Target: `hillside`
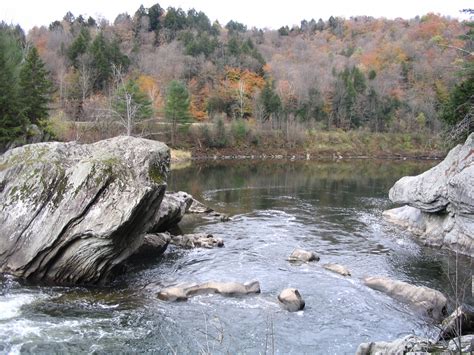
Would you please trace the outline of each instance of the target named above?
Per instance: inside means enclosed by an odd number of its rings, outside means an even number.
[[[431,14],[408,20],[364,17],[303,20],[300,26],[275,30],[249,28],[236,21],[231,21],[224,26],[216,22],[212,24],[204,12],[172,8],[164,9],[158,3],[149,8],[140,7],[133,15],[121,14],[111,23],[68,13],[63,19],[54,22],[48,27],[34,28],[22,40],[36,46],[54,87],[52,117],[48,124],[50,130],[62,139],[94,140],[125,132],[169,140],[173,145],[222,147],[238,142],[248,145],[256,144],[269,134],[291,146],[307,143],[311,132],[323,130],[353,130],[427,135],[439,133],[444,126],[440,117],[451,92],[459,81],[458,69],[473,57],[464,57],[455,48],[462,48],[466,45],[461,36],[468,30],[467,23]],[[171,119],[168,103],[171,83],[183,86],[184,112]],[[125,106],[124,95],[129,95],[134,106]],[[213,125],[197,124],[187,124],[212,121]],[[162,122],[172,122],[172,128],[167,127]],[[139,113],[129,116],[133,107]]]

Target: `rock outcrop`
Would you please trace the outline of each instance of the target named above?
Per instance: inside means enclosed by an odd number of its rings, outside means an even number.
[[[243,284],[235,282],[207,282],[202,284],[180,285],[163,289],[157,294],[157,297],[162,300],[169,301],[185,301],[192,296],[217,293],[226,296],[241,296],[254,293],[260,293],[260,285],[258,281],[254,281]]]
[[[395,203],[410,206],[390,210],[383,213],[387,220],[412,231],[420,236],[426,245],[442,247],[467,255],[474,257],[474,137],[474,133],[469,136],[464,145],[459,145],[451,150],[445,159],[438,165],[420,175],[412,177],[403,177],[389,190],[389,198]]]
[[[324,268],[328,270],[339,274],[343,276],[351,276],[351,274],[349,270],[344,266],[339,264],[331,263],[326,263],[328,264],[324,264],[323,267]]]
[[[288,261],[293,262],[304,262],[319,261],[320,258],[315,253],[311,251],[307,251],[302,249],[297,248],[293,250],[293,251],[288,258]]]
[[[92,144],[64,143],[55,142],[35,144],[12,149],[0,157],[0,199],[2,203],[0,214],[0,271],[29,279],[60,283],[103,283],[115,267],[127,258],[142,244],[146,232],[157,230],[162,223],[161,216],[156,216],[165,193],[169,162],[169,149],[164,143],[131,137],[117,137]]]
[[[371,288],[382,292],[400,301],[408,304],[421,313],[425,315],[433,318],[438,321],[442,319],[446,314],[447,299],[441,292],[424,286],[416,286],[402,281],[394,280],[384,277],[368,277],[363,280],[365,285]]]
[[[302,297],[300,293],[297,289],[293,288],[284,289],[279,295],[278,299],[280,303],[283,308],[290,312],[296,312],[302,310],[305,306],[305,302]]]

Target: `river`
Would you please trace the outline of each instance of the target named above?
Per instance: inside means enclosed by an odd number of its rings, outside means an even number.
[[[461,279],[472,274],[471,261],[421,246],[408,235],[383,221],[381,212],[393,206],[387,198],[388,190],[400,176],[417,174],[429,168],[434,162],[387,161],[313,162],[275,162],[236,161],[232,162],[203,162],[172,172],[168,189],[187,191],[211,207],[232,217],[230,221],[217,223],[200,219],[180,226],[184,232],[207,232],[224,239],[225,248],[184,250],[171,247],[161,258],[133,263],[111,286],[102,288],[37,286],[6,276],[0,276],[0,353],[109,353],[113,352],[210,353],[353,354],[359,343],[375,340],[390,340],[411,333],[426,336],[436,334],[437,326],[405,305],[362,285],[361,277],[382,275],[437,289],[453,297],[450,281],[457,260]],[[185,302],[167,303],[157,299],[153,290],[183,282],[202,282],[211,280],[244,282],[258,279],[261,285],[261,294],[235,298],[202,294]],[[289,313],[279,307],[275,297],[286,287],[297,287],[307,304],[303,312]],[[321,262],[301,265],[290,264],[286,259],[295,247],[316,251]],[[321,264],[329,262],[341,263],[351,269],[352,277],[344,277],[321,268]]]

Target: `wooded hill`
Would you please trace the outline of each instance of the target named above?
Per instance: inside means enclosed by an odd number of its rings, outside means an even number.
[[[132,15],[121,13],[112,23],[67,13],[63,19],[51,23],[49,27],[34,28],[24,37],[20,30],[3,25],[3,29],[15,34],[24,49],[29,43],[36,48],[49,73],[54,88],[52,117],[60,120],[106,122],[121,119],[127,127],[125,111],[132,109],[119,103],[125,92],[141,113],[133,115],[129,131],[133,132],[138,121],[153,118],[159,121],[167,116],[168,87],[181,83],[187,92],[183,97],[184,112],[173,119],[179,122],[212,121],[235,122],[244,120],[246,124],[289,132],[291,127],[307,130],[362,129],[374,132],[439,132],[442,128],[441,116],[454,88],[467,77],[459,76],[460,68],[473,61],[471,50],[464,54],[459,50],[473,45],[463,37],[469,29],[468,23],[430,13],[410,20],[365,17],[321,19],[301,22],[300,26],[282,27],[278,30],[248,28],[239,22],[231,21],[224,26],[216,22],[212,23],[203,12],[172,8],[164,9],[157,4],[147,9],[142,6]]]

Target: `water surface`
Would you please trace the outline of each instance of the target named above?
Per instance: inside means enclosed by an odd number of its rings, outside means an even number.
[[[427,336],[437,333],[435,325],[406,306],[364,286],[360,279],[366,276],[382,275],[437,289],[449,295],[453,294],[447,274],[455,269],[455,258],[442,252],[420,246],[409,235],[384,222],[381,216],[383,210],[393,207],[387,197],[388,190],[400,176],[417,174],[429,168],[434,162],[381,162],[359,161],[331,163],[313,162],[236,162],[201,163],[173,172],[169,182],[170,189],[187,191],[213,208],[231,215],[233,220],[222,224],[196,219],[181,226],[184,232],[208,232],[225,240],[225,248],[186,250],[171,248],[160,258],[130,265],[127,272],[108,288],[73,288],[33,286],[5,276],[0,281],[0,352],[44,353],[59,352],[107,353],[114,352],[207,353],[288,353],[337,354],[354,353],[359,343],[374,340],[389,340],[411,333]],[[263,292],[259,295],[233,298],[216,295],[199,296],[182,303],[166,303],[155,298],[156,289],[184,282],[203,282],[211,280],[244,282],[259,279]],[[297,287],[306,301],[305,311],[289,313],[281,309],[276,301],[277,294],[286,287]],[[322,259],[319,263],[292,265],[285,260],[295,247],[316,251]],[[322,269],[321,264],[329,262],[341,263],[351,269],[352,277],[346,278]],[[470,263],[461,257],[458,261],[461,279],[472,274]]]

